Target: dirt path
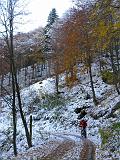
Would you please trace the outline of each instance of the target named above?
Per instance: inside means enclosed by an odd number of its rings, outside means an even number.
[[[52,151],[53,152],[44,157],[39,160],[62,160],[62,158],[66,153],[67,152],[73,148],[74,146],[75,148],[75,143],[74,142],[69,140],[70,141],[65,141],[61,144],[54,150]]]
[[[52,160],[95,160],[95,148],[96,150],[94,143],[87,139],[82,139],[81,141],[81,137],[77,137],[76,135],[71,135],[74,136],[78,139],[76,141],[68,136],[66,137],[64,134],[60,136],[63,138],[62,141],[58,140],[54,141],[50,141],[44,144],[40,147],[36,148],[33,148],[23,154],[16,156],[17,160]]]
[[[83,142],[83,146],[82,150],[80,154],[80,160],[95,160],[95,154],[96,148],[94,144],[94,143],[87,139],[84,139]]]
[[[94,144],[94,143],[87,139],[83,139],[83,146],[81,152],[78,153],[80,153],[78,158],[77,156],[76,158],[76,155],[72,156],[65,156],[67,152],[72,155],[74,154],[73,152],[75,151],[74,148],[77,147],[78,147],[76,143],[73,143],[73,141],[66,141],[64,142],[60,145],[51,153],[44,157],[39,160],[95,160],[95,152],[96,148]],[[72,154],[70,153],[72,152]]]
[[[54,151],[57,147],[61,145],[62,142],[55,140],[57,141],[50,141],[40,145],[40,147],[35,147],[35,148],[33,147],[26,152],[24,152],[20,154],[18,154],[18,156],[13,159],[16,160],[41,160],[41,158],[46,156]]]

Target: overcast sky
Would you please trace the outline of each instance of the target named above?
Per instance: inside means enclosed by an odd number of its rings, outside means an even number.
[[[39,27],[40,26],[45,26],[49,14],[52,9],[52,8],[56,8],[57,12],[60,18],[63,14],[63,13],[71,7],[72,7],[72,3],[71,1],[73,0],[30,0],[30,3],[28,5],[27,10],[31,12],[32,13],[28,16],[27,17],[27,24],[26,24],[22,26],[21,26],[19,30],[25,32],[27,32],[34,29]]]

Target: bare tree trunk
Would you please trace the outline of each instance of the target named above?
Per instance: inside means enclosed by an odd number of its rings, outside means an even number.
[[[40,74],[42,78],[44,68],[44,64],[42,62],[41,67],[41,74]]]
[[[1,95],[2,93],[2,88],[4,81],[4,73],[2,65],[3,65],[2,60],[2,57],[0,57],[1,59],[0,61],[1,65],[1,71],[0,69],[1,77]]]
[[[27,69],[26,65],[24,69],[25,75],[24,74],[25,78],[24,82],[25,80],[25,87],[27,83],[26,84],[27,80]]]
[[[18,7],[18,4],[17,4],[19,0],[7,0],[6,3],[5,3],[1,1],[0,5],[2,9],[1,10],[3,18],[2,22],[1,20],[3,26],[5,30],[4,34],[3,32],[3,37],[5,38],[5,42],[6,42],[9,55],[10,63],[12,77],[12,81],[13,99],[12,105],[13,119],[13,124],[14,128],[13,135],[13,142],[14,154],[17,155],[16,140],[16,114],[15,99],[15,95],[17,91],[17,95],[19,107],[21,116],[25,130],[28,146],[30,147],[32,146],[30,138],[30,135],[28,129],[26,120],[23,113],[21,101],[19,85],[18,83],[16,69],[15,64],[15,60],[13,48],[13,39],[14,21],[15,17],[21,15],[22,13],[18,11],[18,13],[16,13],[15,8]]]
[[[10,55],[11,59],[12,71],[12,76],[14,79],[14,85],[16,86],[16,90],[17,94],[19,107],[22,120],[25,130],[27,141],[29,147],[32,147],[32,145],[29,132],[28,129],[26,120],[23,113],[21,100],[20,93],[19,85],[17,81],[17,77],[16,72],[14,60],[13,47],[13,34],[11,34],[10,37]]]
[[[49,58],[48,61],[48,77],[52,76],[51,75],[51,58]]]
[[[36,78],[35,77],[35,65],[33,63],[32,68],[32,79]]]
[[[12,73],[13,74],[15,81],[14,82],[16,86],[16,90],[17,94],[19,107],[22,120],[25,130],[27,141],[29,147],[32,147],[32,145],[29,132],[28,129],[26,120],[23,113],[21,100],[20,93],[19,85],[17,81],[17,77],[16,72],[14,60],[13,47],[13,31],[10,36],[10,54],[11,58],[12,70],[13,68]],[[12,26],[11,27],[12,29]]]
[[[35,78],[37,81],[38,75],[37,68],[38,70],[37,65],[37,64],[35,64]]]
[[[101,62],[102,52],[100,48],[99,52],[99,56],[98,57],[99,61],[100,73],[102,70],[102,63]]]
[[[87,57],[86,55],[88,68],[89,73],[91,86],[93,97],[93,101],[96,106],[98,102],[97,101],[94,88],[92,74],[92,70],[91,66],[92,60],[92,56],[90,51],[88,47],[87,46],[86,51]],[[87,38],[87,42],[88,40],[88,34],[86,38]],[[89,44],[89,43],[88,42],[88,44]]]
[[[13,96],[12,105],[13,119],[13,143],[14,155],[17,156],[17,152],[16,139],[16,134],[17,130],[16,126],[17,122],[16,116],[16,112],[15,99],[15,86],[14,77],[12,69],[12,64],[11,66],[12,80],[12,84]]]
[[[19,83],[19,68],[17,68],[17,75],[18,85]]]
[[[2,88],[4,80],[4,73],[2,73],[1,78],[1,94],[2,92]]]
[[[21,100],[20,93],[19,85],[17,81],[17,75],[15,65],[14,59],[13,44],[13,17],[14,19],[13,12],[13,4],[11,0],[10,0],[9,9],[10,18],[9,16],[10,31],[10,41],[9,50],[11,63],[13,78],[14,76],[14,81],[16,88],[16,89],[18,100],[19,107],[22,120],[25,130],[27,141],[29,147],[32,147],[32,144],[30,139],[30,135],[28,129],[26,120],[23,113]]]
[[[11,84],[11,73],[9,71],[9,87]]]
[[[38,79],[38,75],[39,77],[38,73],[39,74],[38,68],[38,64],[36,64],[35,69],[35,79],[39,80]]]
[[[119,73],[120,70],[119,57],[119,40],[116,40],[115,49],[116,55],[117,67]]]
[[[30,134],[31,144],[32,142],[32,115],[30,115]]]
[[[110,56],[111,62],[113,73],[114,82],[117,93],[120,94],[119,87],[118,89],[117,82],[118,84],[117,80],[118,76],[117,77],[118,74],[116,70],[113,58],[113,46],[111,42],[110,46],[109,50],[110,48]]]
[[[96,105],[97,105],[97,101],[94,89],[93,81],[92,76],[91,64],[89,64],[89,73],[91,86],[93,95],[93,101],[95,104]]]
[[[74,76],[73,66],[71,64],[70,70],[70,72],[71,80]]]
[[[56,79],[54,80],[56,80],[55,82],[56,90],[57,95],[59,92],[59,86],[58,88],[59,80],[59,75],[57,73],[55,77]]]
[[[99,55],[99,67],[100,73],[102,70],[102,68],[101,59]]]
[[[117,63],[117,67],[118,77],[118,82],[120,88],[120,69],[119,56],[120,52],[119,54],[119,39],[117,39],[115,45],[116,59]]]
[[[29,148],[32,147],[32,143],[30,137],[30,135],[28,129],[26,120],[23,113],[21,101],[20,93],[19,86],[17,82],[16,76],[14,74],[15,78],[16,88],[18,100],[19,107],[22,120],[25,130],[27,141]]]

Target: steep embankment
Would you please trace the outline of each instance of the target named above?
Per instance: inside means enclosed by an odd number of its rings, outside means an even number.
[[[117,94],[115,90],[114,85],[109,85],[103,82],[99,74],[96,70],[97,67],[94,63],[94,73],[93,77],[96,96],[99,102],[97,106],[94,105],[92,97],[91,87],[88,74],[78,75],[79,82],[75,84],[72,88],[68,88],[65,84],[64,75],[61,75],[60,80],[59,87],[60,95],[56,97],[55,90],[55,81],[54,77],[45,80],[37,83],[21,90],[21,95],[23,104],[24,104],[23,108],[29,126],[29,117],[32,112],[33,119],[33,132],[32,137],[33,147],[28,150],[23,126],[18,110],[17,115],[17,145],[19,157],[23,155],[22,160],[24,160],[23,157],[27,160],[29,160],[32,156],[33,160],[37,157],[44,157],[54,155],[56,151],[60,157],[60,160],[80,160],[80,152],[86,159],[87,154],[91,156],[95,154],[95,149],[91,142],[85,141],[81,142],[80,137],[74,140],[69,133],[76,135],[80,135],[80,130],[78,126],[78,121],[77,119],[78,115],[74,111],[76,107],[80,107],[81,109],[86,108],[87,114],[84,118],[88,121],[87,131],[87,135],[90,140],[96,144],[96,160],[105,160],[108,158],[114,159],[119,157],[118,145],[119,145],[117,133],[119,121],[119,106],[115,108],[120,99],[120,95]],[[13,157],[12,134],[11,130],[12,118],[11,109],[7,102],[10,102],[10,97],[6,95],[7,101],[1,100],[0,125],[0,159],[10,159]],[[44,134],[41,132],[48,132],[57,133],[61,132],[63,136],[65,131],[67,134],[65,139],[61,140],[55,138],[51,139],[51,134]],[[113,134],[108,137],[108,133],[111,132],[111,128],[107,127],[112,127]],[[104,148],[103,146],[106,142],[106,147]],[[62,153],[59,153],[60,148]]]

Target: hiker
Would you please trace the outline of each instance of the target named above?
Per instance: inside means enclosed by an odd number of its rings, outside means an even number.
[[[81,126],[81,136],[85,138],[87,138],[86,129],[87,125],[87,121],[83,119],[83,120],[80,121],[79,126],[80,128]]]

